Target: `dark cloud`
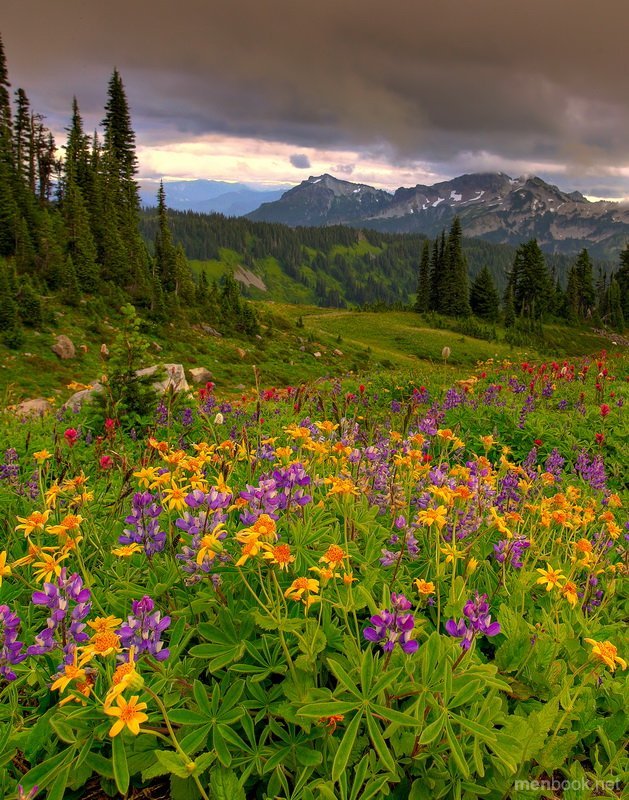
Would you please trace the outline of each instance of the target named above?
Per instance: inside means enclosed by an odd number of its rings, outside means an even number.
[[[132,107],[135,127],[143,142],[159,144],[213,132],[286,142],[294,147],[382,148],[392,163],[404,164],[414,160],[451,165],[480,158],[481,152],[506,163],[525,161],[564,166],[564,176],[629,164],[629,82],[626,78],[626,32],[629,15],[626,0],[609,0],[600,8],[588,0],[531,0],[525,2],[440,0],[320,0],[310,3],[287,0],[233,0],[208,4],[206,0],[110,0],[105,6],[83,0],[20,0],[3,9],[1,25],[13,85],[23,85],[36,107],[60,127],[67,124],[72,95],[76,94],[89,128],[100,122],[108,77],[114,64],[121,70]]]
[[[292,166],[299,169],[308,169],[312,166],[308,155],[300,153],[297,153],[290,155],[289,160]]]

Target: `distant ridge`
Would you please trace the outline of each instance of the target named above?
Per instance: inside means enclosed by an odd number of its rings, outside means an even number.
[[[503,173],[482,173],[468,174],[429,186],[419,184],[410,188],[400,188],[392,193],[366,185],[338,179],[328,173],[318,176],[312,176],[273,201],[261,203],[260,207],[245,215],[251,220],[283,223],[292,226],[321,226],[341,224],[399,233],[421,233],[434,238],[458,214],[466,236],[483,238],[491,242],[514,245],[535,237],[546,252],[573,254],[586,247],[597,257],[614,258],[629,239],[629,209],[611,201],[590,202],[579,192],[565,192],[535,176],[511,177]]]
[[[227,216],[243,216],[259,207],[263,203],[272,202],[280,198],[287,188],[286,186],[270,189],[256,188],[244,183],[234,183],[201,179],[196,180],[164,181],[164,185],[168,207],[174,210],[204,213],[221,213]],[[157,206],[158,182],[145,181],[140,188],[141,203],[147,207]]]

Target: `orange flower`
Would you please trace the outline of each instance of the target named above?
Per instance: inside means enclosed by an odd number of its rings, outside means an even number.
[[[419,512],[417,516],[418,521],[428,527],[436,524],[440,530],[446,525],[447,509],[442,504],[436,508],[428,508]]]
[[[138,702],[139,696],[132,696],[128,702],[120,695],[116,699],[117,706],[105,708],[105,714],[119,718],[112,725],[108,736],[113,737],[117,735],[126,727],[130,730],[132,734],[138,735],[140,731],[140,723],[148,721],[148,716],[143,712],[147,707],[147,703]]]
[[[271,541],[277,541],[278,537],[276,529],[276,523],[274,519],[267,514],[262,514],[254,523],[253,525],[236,533],[236,539],[242,543],[246,543],[252,539],[267,539]]]
[[[2,585],[2,581],[4,577],[8,577],[11,573],[11,567],[6,564],[7,554],[8,552],[4,551],[0,553],[0,586]]]
[[[573,609],[576,606],[578,599],[577,587],[575,583],[571,581],[567,581],[565,585],[561,588],[561,592]]]
[[[136,553],[141,552],[143,550],[142,546],[137,543],[131,543],[129,544],[123,545],[117,548],[113,548],[111,552],[115,555],[121,557],[130,557]]]
[[[16,517],[21,524],[16,526],[14,530],[23,530],[26,537],[30,535],[34,532],[42,532],[51,512],[49,509],[43,512],[34,511],[27,518]]]
[[[420,595],[424,596],[428,596],[435,593],[435,583],[426,581],[419,579],[415,579],[414,583]]]
[[[68,557],[69,553],[61,554],[49,554],[40,549],[37,554],[40,559],[39,561],[33,561],[33,567],[35,568],[34,577],[40,581],[50,581],[55,576],[59,577],[61,570],[60,562]]]
[[[295,579],[289,588],[285,591],[284,596],[287,598],[299,601],[300,599],[307,606],[319,600],[319,598],[309,596],[319,594],[319,581],[305,577],[300,577]]]
[[[51,686],[51,691],[59,690],[61,694],[64,692],[70,682],[74,681],[85,682],[87,678],[86,672],[84,669],[77,667],[77,650],[75,647],[73,658],[73,664],[64,666],[62,674],[55,680]]]
[[[274,546],[266,544],[261,545],[265,551],[263,557],[264,558],[270,560],[271,563],[279,566],[281,570],[288,570],[289,565],[295,561],[295,557],[291,554],[289,544],[282,543]]]
[[[325,563],[333,570],[341,566],[344,560],[349,558],[348,554],[339,546],[335,544],[331,544],[325,554],[318,561]]]
[[[240,558],[236,561],[235,566],[239,567],[245,564],[247,560],[257,555],[260,551],[262,545],[257,538],[252,538],[247,541],[243,545]]]
[[[593,646],[592,654],[594,657],[603,662],[614,672],[617,664],[621,666],[623,670],[627,668],[627,662],[617,655],[617,648],[611,642],[607,641],[601,643],[589,638],[585,638],[584,641]]]
[[[103,633],[112,631],[122,623],[122,620],[111,615],[104,617],[97,617],[93,620],[88,621],[87,625],[93,629],[96,633]]]

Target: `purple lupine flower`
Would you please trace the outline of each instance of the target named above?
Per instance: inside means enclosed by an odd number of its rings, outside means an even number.
[[[175,521],[175,526],[191,537],[190,541],[185,540],[180,552],[175,556],[181,563],[182,570],[187,574],[186,583],[192,585],[211,573],[218,563],[223,563],[229,560],[229,555],[225,552],[218,554],[208,550],[201,562],[197,560],[204,536],[215,533],[218,540],[224,539],[228,533],[219,527],[227,518],[226,510],[231,503],[232,497],[231,493],[220,492],[213,486],[207,494],[197,489],[186,496],[185,501],[193,513],[187,511]]]
[[[405,654],[415,653],[419,647],[418,642],[410,638],[414,629],[415,622],[412,614],[406,612],[413,606],[403,594],[391,593],[392,611],[384,610],[370,618],[371,626],[366,628],[363,633],[366,640],[373,642],[382,643],[383,650],[390,653],[397,643]]]
[[[445,627],[448,634],[461,640],[460,646],[465,650],[469,649],[474,638],[479,633],[491,637],[500,633],[500,624],[496,621],[492,622],[486,594],[480,595],[476,592],[474,600],[468,600],[464,606],[463,613],[467,620],[461,619],[457,622],[453,619],[447,621]]]
[[[508,511],[511,503],[517,504],[520,499],[520,494],[518,490],[519,484],[519,478],[515,471],[509,471],[499,483],[499,493],[496,499],[496,505],[501,512]]]
[[[132,513],[125,518],[125,522],[128,526],[119,537],[118,541],[122,544],[128,544],[135,543],[143,546],[145,553],[149,558],[164,549],[166,541],[166,532],[160,529],[159,516],[163,513],[163,508],[158,502],[158,496],[148,491],[134,493],[132,501]]]
[[[574,471],[595,490],[605,490],[606,486],[606,476],[603,458],[599,455],[590,458],[585,450],[581,450],[574,465]]]
[[[22,653],[23,643],[18,641],[19,629],[21,622],[17,614],[13,613],[9,607],[4,604],[0,606],[0,674],[5,680],[10,681],[15,680],[17,676],[13,670],[13,666],[17,665],[26,658],[26,652]]]
[[[91,591],[83,585],[83,580],[76,572],[68,577],[66,568],[62,568],[56,583],[44,582],[42,591],[35,591],[32,595],[32,604],[46,606],[49,610],[46,627],[35,637],[35,643],[27,648],[27,655],[41,655],[50,651],[59,645],[63,649],[66,663],[70,663],[75,645],[86,642],[90,636],[84,631],[85,627],[84,618],[89,615],[91,608]],[[58,632],[62,642],[57,641],[55,636]]]
[[[450,388],[446,393],[444,400],[442,404],[442,408],[444,411],[451,410],[464,403],[465,401],[465,395],[454,388]]]
[[[155,411],[155,424],[159,426],[165,426],[168,424],[169,418],[168,408],[167,407],[163,400],[160,400]]]
[[[182,410],[181,416],[181,422],[184,427],[189,427],[193,424],[194,420],[194,413],[191,407],[187,407]]]
[[[562,474],[562,470],[565,460],[561,455],[557,448],[554,448],[546,459],[544,466],[545,471],[553,475],[556,480],[560,480]]]
[[[530,547],[531,542],[522,535],[519,535],[511,539],[502,540],[494,545],[494,556],[499,563],[504,563],[508,558],[512,567],[518,569],[523,566],[522,558],[524,551]]]
[[[0,481],[6,482],[10,485],[16,487],[18,486],[19,471],[18,454],[14,448],[8,448],[4,454],[4,463],[0,464]]]
[[[168,648],[164,648],[161,638],[162,633],[170,626],[170,616],[161,617],[161,611],[154,611],[155,603],[149,596],[145,596],[140,600],[132,602],[132,614],[128,616],[128,620],[117,631],[119,637],[124,648],[135,647],[135,652],[139,655],[147,652],[159,661],[165,661],[169,656],[170,652]]]

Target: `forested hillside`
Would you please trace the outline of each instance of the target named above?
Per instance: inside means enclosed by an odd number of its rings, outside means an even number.
[[[174,240],[182,246],[188,258],[207,264],[198,266],[199,270],[208,269],[210,279],[240,264],[262,278],[267,291],[252,286],[245,289],[252,297],[271,297],[294,302],[311,302],[326,306],[387,304],[410,304],[417,289],[418,273],[426,237],[416,234],[390,234],[341,226],[291,228],[281,224],[251,221],[246,218],[168,210],[168,219]],[[502,295],[516,256],[516,248],[463,237],[462,246],[472,282],[485,267],[489,271],[496,288]],[[544,254],[553,282],[565,288],[574,257]],[[141,215],[141,233],[149,246],[154,241],[158,226],[158,215],[156,209],[143,209]],[[609,274],[613,267],[607,262],[594,262],[595,274]]]

